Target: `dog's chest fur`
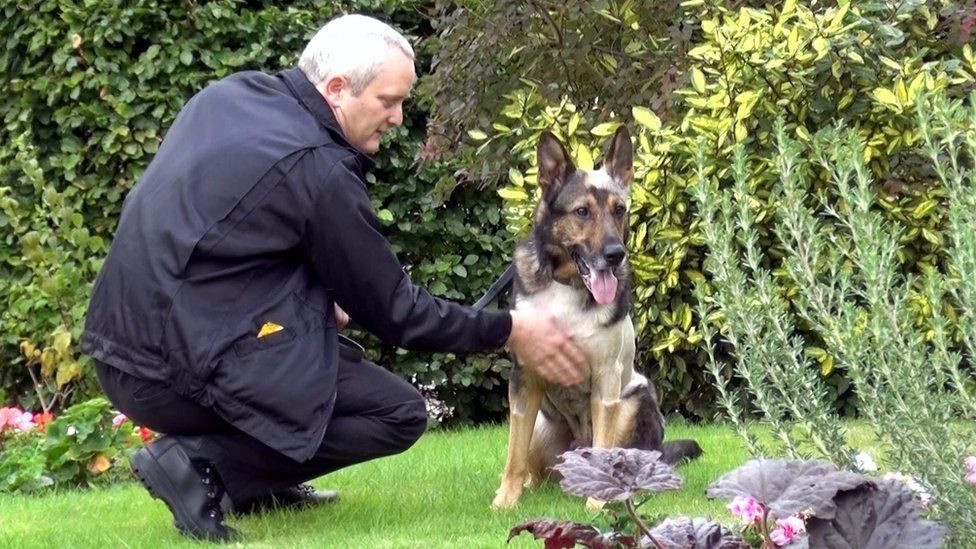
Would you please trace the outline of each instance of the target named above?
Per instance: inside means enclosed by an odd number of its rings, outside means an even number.
[[[568,285],[552,282],[544,289],[527,296],[518,296],[516,307],[527,302],[536,307],[548,310],[573,337],[575,342],[587,357],[588,368],[582,383],[569,387],[551,385],[547,387],[541,411],[551,419],[560,419],[568,423],[573,433],[576,445],[588,445],[592,442],[591,391],[592,380],[599,375],[620,375],[622,389],[626,389],[633,377],[633,364],[634,346],[632,322],[628,315],[609,325],[616,313],[616,303],[587,306],[588,294],[585,289],[572,287]]]

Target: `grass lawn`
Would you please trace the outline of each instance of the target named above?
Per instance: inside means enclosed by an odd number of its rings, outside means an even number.
[[[336,505],[302,512],[278,512],[227,521],[244,534],[242,545],[249,547],[290,548],[327,547],[358,548],[503,548],[509,529],[523,519],[545,517],[589,521],[583,498],[565,495],[554,484],[526,492],[516,510],[494,511],[489,508],[504,462],[507,429],[502,426],[467,430],[428,433],[407,453],[357,466],[314,481],[315,486],[337,488],[342,496]],[[86,491],[71,490],[37,496],[0,495],[0,548],[120,547],[200,547],[179,536],[171,524],[171,516],[163,503],[153,499],[135,481]],[[703,497],[706,485],[748,459],[743,443],[728,425],[694,426],[674,421],[669,423],[668,438],[695,438],[706,451],[703,457],[678,469],[685,482],[682,490],[657,495],[641,509],[644,513],[715,517],[727,523],[732,519],[721,502],[710,502]],[[507,546],[515,548],[543,547],[525,532]]]

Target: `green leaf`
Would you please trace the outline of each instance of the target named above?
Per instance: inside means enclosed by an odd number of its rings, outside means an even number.
[[[834,360],[832,356],[826,353],[821,361],[821,375],[825,377],[830,375],[834,369]]]
[[[606,122],[598,125],[591,129],[590,132],[594,135],[603,137],[611,135],[619,127],[620,123],[616,122]]]
[[[82,375],[82,369],[80,364],[76,362],[71,362],[69,363],[62,363],[58,368],[56,378],[57,386],[60,388]]]
[[[882,103],[896,108],[900,108],[900,103],[896,95],[890,90],[886,88],[878,87],[872,93],[873,97],[878,101]]]
[[[377,217],[382,221],[386,223],[392,223],[394,219],[393,213],[387,209],[382,209],[377,212]]]
[[[696,67],[692,69],[691,75],[691,79],[694,89],[700,94],[704,94],[706,90],[706,84],[704,75],[702,71]]]
[[[655,113],[649,109],[644,107],[637,106],[632,109],[633,117],[638,123],[653,131],[657,131],[661,129],[661,121]]]
[[[929,199],[922,202],[915,207],[912,212],[912,217],[919,220],[925,217],[937,207],[938,204],[935,200]]]
[[[812,41],[812,46],[817,53],[821,57],[827,54],[829,49],[830,45],[828,41],[822,37],[817,37]]]
[[[430,288],[430,292],[435,295],[444,295],[447,291],[447,287],[442,281],[438,280],[431,284]]]
[[[594,166],[594,159],[588,147],[582,144],[577,146],[574,152],[577,168],[584,170],[592,170]]]
[[[66,355],[72,339],[70,333],[62,331],[55,334],[53,340],[53,346],[62,356]]]
[[[510,168],[508,173],[509,175],[509,179],[515,187],[520,187],[524,186],[524,178],[521,172],[513,168]]]
[[[568,127],[567,133],[570,137],[574,134],[581,120],[579,113],[574,113],[569,122]]]
[[[467,133],[470,138],[476,141],[482,141],[488,138],[487,134],[479,130],[469,130]]]
[[[696,270],[692,269],[687,269],[682,272],[689,280],[696,284],[700,284],[705,282],[706,280],[705,276],[700,272]]]
[[[463,278],[467,278],[467,269],[462,265],[458,264],[453,267],[453,272],[459,276]]]
[[[523,201],[528,199],[528,194],[522,188],[508,187],[498,189],[498,195],[507,200]]]
[[[833,17],[828,27],[835,28],[841,26],[844,18],[848,12],[850,7],[850,0],[840,0],[838,3],[838,11]]]

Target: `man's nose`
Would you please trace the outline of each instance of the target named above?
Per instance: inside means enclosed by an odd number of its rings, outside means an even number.
[[[394,110],[389,120],[390,124],[396,126],[400,126],[403,121],[403,112],[402,105],[398,105]]]

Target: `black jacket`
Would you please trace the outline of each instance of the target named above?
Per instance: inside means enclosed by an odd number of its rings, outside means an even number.
[[[295,460],[307,460],[320,445],[334,405],[338,345],[332,302],[337,302],[357,323],[386,342],[418,350],[466,352],[502,347],[512,326],[508,313],[478,311],[435,298],[409,280],[381,232],[363,178],[374,163],[346,142],[328,104],[297,68],[273,76],[255,72],[239,73],[209,86],[190,100],[170,128],[155,158],[126,198],[112,246],[95,283],[82,340],[82,350],[98,360],[142,378],[164,380],[180,392],[217,411],[232,424]],[[266,337],[256,337],[267,322],[284,328]]]

